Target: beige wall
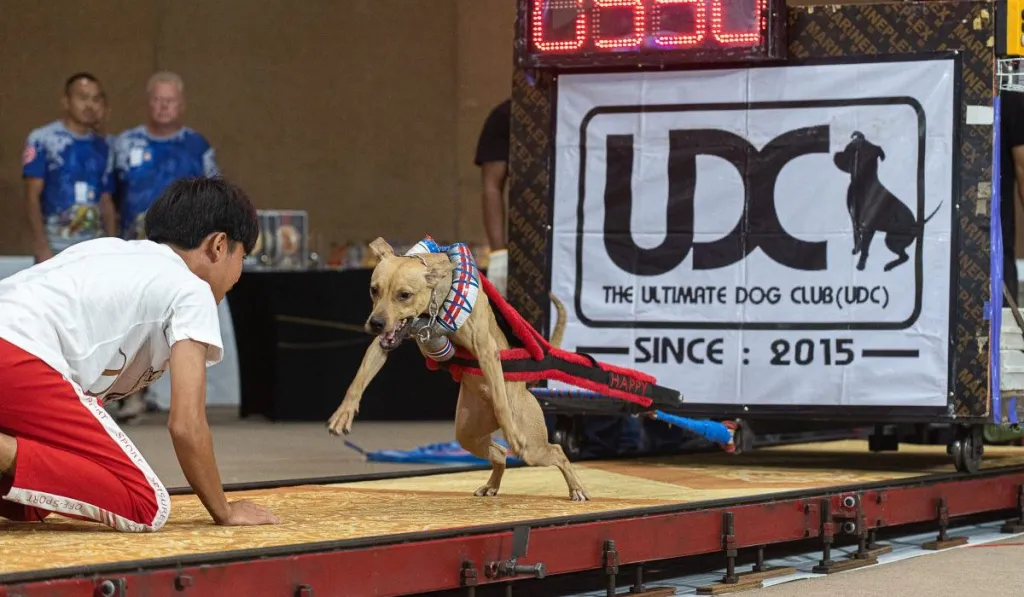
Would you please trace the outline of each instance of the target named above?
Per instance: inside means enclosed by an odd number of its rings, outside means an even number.
[[[175,69],[185,77],[189,104],[188,123],[207,136],[216,147],[224,173],[244,186],[260,208],[306,208],[311,214],[311,230],[325,252],[330,242],[367,241],[379,235],[412,241],[427,233],[447,239],[484,243],[479,196],[479,172],[472,163],[478,132],[490,109],[510,94],[515,0],[216,0],[50,0],[46,2],[0,1],[0,254],[28,253],[30,245],[20,175],[22,147],[29,130],[57,118],[63,78],[78,70],[90,70],[102,79],[112,104],[111,130],[118,132],[144,119],[144,82],[156,68]],[[1024,220],[1018,224],[1018,252],[1024,257]],[[825,0],[789,0],[791,5],[816,4]]]
[[[0,211],[0,254],[27,253],[30,245],[20,178],[20,155],[28,131],[58,117],[63,78],[78,70],[90,70],[102,79],[112,102],[111,130],[117,132],[142,122],[145,108],[143,90],[146,77],[157,68],[177,70],[185,79],[189,106],[186,121],[214,143],[224,174],[246,187],[259,207],[309,209],[312,232],[321,238],[321,251],[332,241],[371,240],[378,235],[413,241],[428,233],[447,240],[484,241],[478,200],[478,174],[472,162],[478,130],[491,107],[508,95],[511,84],[514,0],[216,0],[52,0],[46,3],[0,0],[0,74]]]
[[[473,162],[477,142],[481,127],[492,109],[511,95],[513,69],[513,44],[515,20],[515,0],[458,0],[459,33],[458,44],[458,105],[457,158],[459,181],[459,195],[463,202],[458,224],[459,231],[479,236],[480,242],[487,242],[483,232],[480,193],[480,172]]]

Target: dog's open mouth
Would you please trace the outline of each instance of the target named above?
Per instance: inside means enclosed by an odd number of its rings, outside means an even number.
[[[389,351],[397,347],[406,337],[410,328],[410,324],[413,318],[407,318],[400,321],[392,330],[380,335],[379,340],[380,345],[384,350]]]

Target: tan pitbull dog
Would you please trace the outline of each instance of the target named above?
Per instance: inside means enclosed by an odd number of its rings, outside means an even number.
[[[491,439],[492,434],[500,429],[513,452],[530,466],[556,466],[562,473],[568,486],[570,499],[581,502],[590,498],[560,446],[548,442],[548,435],[540,405],[524,382],[504,381],[499,351],[509,348],[509,343],[497,324],[486,294],[481,291],[469,317],[451,338],[453,343],[470,351],[476,358],[483,376],[466,374],[462,377],[455,419],[455,438],[463,448],[477,457],[491,461],[492,471],[489,480],[475,492],[475,496],[492,496],[497,494],[506,465],[506,450]],[[400,344],[413,321],[428,314],[432,304],[440,305],[451,289],[454,265],[446,254],[427,253],[410,256],[396,255],[392,247],[381,237],[369,244],[378,261],[372,274],[370,288],[373,308],[365,326],[368,333],[378,336],[377,341],[372,342],[342,402],[327,424],[332,434],[349,433],[365,388],[380,370],[386,360],[388,352]],[[564,321],[564,308],[557,302],[560,321],[554,335],[560,342]]]

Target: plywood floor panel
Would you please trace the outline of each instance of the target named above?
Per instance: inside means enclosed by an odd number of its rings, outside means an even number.
[[[270,507],[283,520],[281,525],[254,527],[215,527],[196,496],[173,496],[171,518],[163,530],[154,534],[121,534],[97,524],[75,521],[54,514],[43,523],[0,522],[0,575],[38,570],[382,536],[391,534],[443,530],[662,505],[687,503],[890,480],[954,471],[943,446],[901,445],[898,453],[869,454],[864,441],[846,441],[764,449],[740,456],[721,454],[689,455],[663,459],[578,463],[576,467],[593,500],[579,504],[569,501],[562,477],[556,468],[524,468],[507,470],[499,497],[475,498],[471,493],[487,479],[488,471],[480,471],[318,486],[301,486],[236,493],[231,498],[246,498]],[[1024,448],[986,448],[985,468],[1024,464]]]

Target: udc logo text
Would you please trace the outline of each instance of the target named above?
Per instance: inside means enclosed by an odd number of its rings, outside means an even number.
[[[787,328],[791,329],[894,328],[912,324],[920,311],[925,230],[944,203],[942,196],[926,206],[924,142],[928,125],[921,105],[910,97],[865,100],[646,106],[630,111],[630,107],[594,108],[581,120],[579,144],[579,202],[576,239],[576,289],[605,299],[585,312],[577,297],[577,315],[588,325],[610,327]],[[620,310],[631,303],[634,312]],[[635,302],[621,300],[628,293]]]

